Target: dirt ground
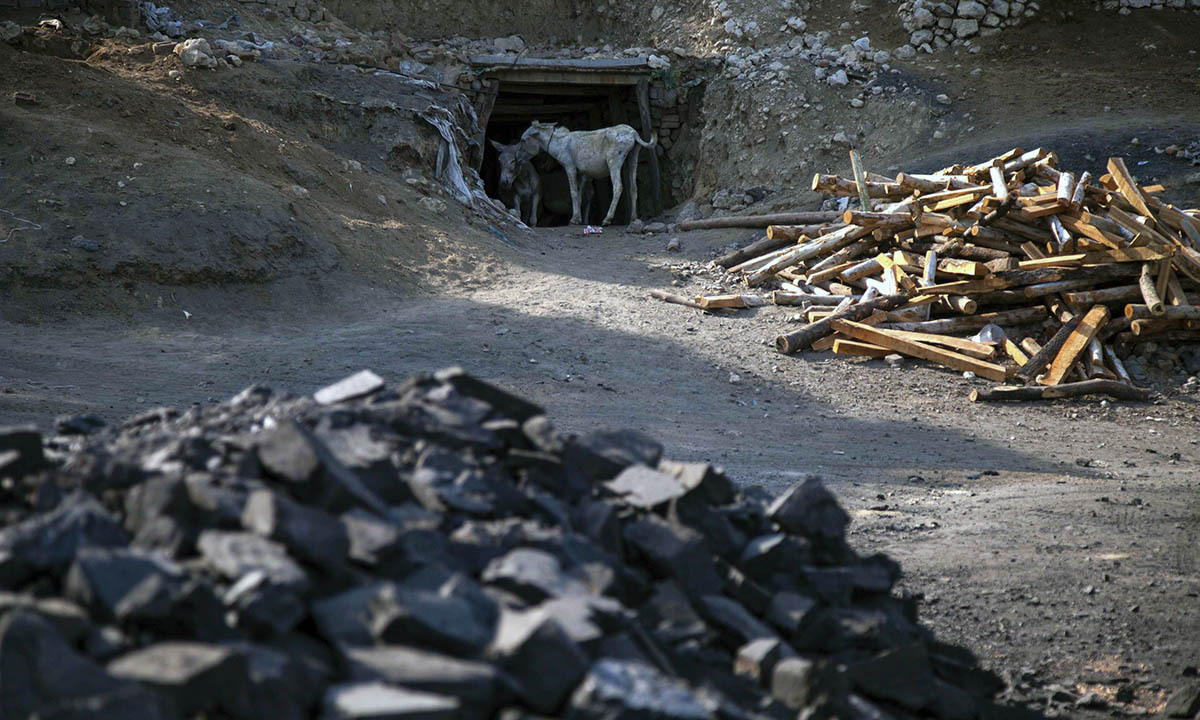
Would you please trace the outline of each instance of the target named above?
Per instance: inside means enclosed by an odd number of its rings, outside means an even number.
[[[863,551],[885,551],[903,562],[908,590],[923,597],[922,611],[934,630],[973,649],[1013,683],[1014,698],[1042,700],[1054,684],[1115,700],[1122,687],[1134,691],[1121,713],[1157,710],[1188,667],[1197,665],[1200,633],[1200,457],[1197,404],[1190,396],[1169,397],[1146,405],[1077,401],[1011,406],[970,404],[965,397],[976,381],[920,363],[889,369],[880,361],[849,362],[823,354],[783,357],[766,344],[785,321],[786,309],[769,307],[743,316],[715,317],[646,298],[648,288],[670,286],[671,267],[708,257],[739,231],[685,234],[683,254],[665,253],[663,237],[546,229],[526,238],[487,287],[452,294],[405,298],[380,291],[355,290],[308,315],[250,310],[239,315],[160,312],[134,325],[97,319],[57,326],[0,325],[0,420],[48,425],[55,414],[94,412],[114,420],[159,405],[185,406],[222,399],[257,381],[303,394],[364,366],[392,379],[454,363],[542,402],[561,426],[579,432],[599,425],[636,427],[663,439],[671,457],[719,462],[741,483],[777,490],[807,471],[823,474],[854,514],[854,542]]]
[[[861,551],[885,551],[903,563],[906,590],[920,597],[923,617],[938,634],[972,649],[1009,680],[1011,699],[1044,704],[1056,691],[1097,694],[1106,706],[1075,709],[1062,693],[1047,714],[1123,716],[1153,713],[1200,664],[1200,401],[1178,391],[1183,378],[1159,375],[1152,404],[1062,400],[1037,406],[971,404],[966,394],[982,382],[911,360],[896,368],[819,353],[785,357],[773,351],[772,338],[789,325],[787,308],[767,307],[719,317],[647,298],[652,287],[694,293],[712,280],[697,270],[726,248],[757,238],[750,230],[683,233],[681,253],[665,252],[668,235],[582,234],[580,228],[502,229],[508,243],[430,180],[435,146],[409,114],[449,96],[336,66],[276,61],[170,80],[175,58],[135,55],[96,39],[81,49],[47,39],[41,48],[0,48],[0,208],[39,222],[43,230],[13,233],[0,247],[0,424],[33,423],[48,431],[59,414],[95,412],[112,421],[158,406],[213,402],[258,381],[303,394],[366,366],[389,380],[454,364],[536,400],[568,431],[631,425],[662,439],[670,457],[721,463],[739,483],[776,491],[805,473],[821,473],[854,515],[853,541]],[[1077,2],[1073,18],[1062,18],[1056,2],[1049,22],[1006,31],[973,54],[949,51],[898,65],[907,90],[853,111],[837,91],[806,76],[794,88],[825,109],[800,117],[784,150],[764,154],[749,126],[711,134],[699,155],[729,157],[704,167],[704,189],[751,183],[756,175],[787,176],[781,185],[804,187],[813,170],[844,172],[845,149],[827,141],[843,127],[879,171],[932,169],[962,158],[982,159],[1016,145],[1054,147],[1067,167],[1097,171],[1109,155],[1125,155],[1143,182],[1163,182],[1170,200],[1200,206],[1194,167],[1154,150],[1200,139],[1199,16],[1164,12],[1135,13],[1123,26]],[[707,113],[751,112],[765,97],[727,85],[707,90]],[[876,24],[875,39],[889,40],[883,12],[852,15],[846,39]],[[839,27],[841,3],[814,2],[809,25]],[[19,109],[7,100],[18,89],[36,92],[39,106]],[[812,197],[780,194],[769,201],[802,208]],[[357,101],[382,95],[396,106],[366,110]]]

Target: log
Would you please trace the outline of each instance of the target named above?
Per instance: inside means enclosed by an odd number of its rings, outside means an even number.
[[[858,303],[842,310],[830,317],[795,331],[777,336],[775,341],[776,349],[782,354],[791,354],[807,348],[816,340],[832,332],[833,322],[840,320],[858,320],[866,317],[878,310],[888,311],[900,306],[909,299],[903,293],[878,297],[865,303]]]
[[[1104,345],[1104,351],[1105,357],[1109,365],[1120,381],[1130,385],[1134,384],[1132,379],[1124,365],[1111,346],[1112,345]]]
[[[749,260],[788,246],[794,243],[796,238],[773,238],[768,236],[740,249],[725,255],[712,262],[716,265],[727,269]]]
[[[1163,315],[1165,306],[1157,291],[1156,286],[1154,272],[1154,263],[1147,262],[1142,265],[1138,284],[1143,298],[1151,314],[1158,316]]]
[[[811,211],[807,212],[784,213],[761,215],[733,216],[684,221],[678,228],[682,231],[688,231],[706,229],[737,228],[765,228],[771,225],[796,225],[826,223],[838,220],[841,214],[836,211]]]
[[[1136,299],[1141,299],[1141,291],[1138,285],[1125,285],[1109,288],[1064,293],[1065,301],[1072,305],[1083,305],[1090,306],[1096,304],[1100,304],[1120,302]]]
[[[1077,382],[1067,383],[1052,386],[1001,386],[993,388],[973,389],[970,394],[971,402],[1020,401],[1029,401],[1079,397],[1089,395],[1105,395],[1116,399],[1146,402],[1150,397],[1150,391],[1119,381],[1104,379],[1094,379]]]
[[[993,345],[975,342],[967,339],[933,333],[918,332],[898,330],[894,328],[880,325],[881,329],[886,329],[891,335],[916,342],[946,347],[966,355],[980,359],[993,359],[997,353],[997,349]]]
[[[1080,175],[1076,184],[1069,203],[1074,207],[1080,207],[1084,201],[1085,195],[1091,176],[1089,171],[1083,171]]]
[[[1045,367],[1057,354],[1067,339],[1080,324],[1082,317],[1078,316],[1064,323],[1051,339],[1035,353],[1016,371],[1016,377],[1026,383],[1030,383],[1036,375],[1042,371]]]
[[[964,296],[946,295],[941,295],[941,304],[963,315],[973,315],[977,312],[978,306],[977,302],[973,299]]]
[[[738,309],[762,306],[767,304],[767,299],[759,295],[745,294],[722,294],[724,295],[698,296],[696,301],[702,309],[707,310],[726,308],[733,308]]]
[[[1143,215],[1153,218],[1153,214],[1136,183],[1126,167],[1122,158],[1113,157],[1108,160],[1107,167],[1121,193],[1128,202]]]
[[[885,325],[887,329],[940,334],[947,334],[978,330],[991,322],[1002,326],[1016,326],[1040,321],[1045,318],[1046,310],[1042,305],[1005,311],[916,322],[896,323]]]
[[[1127,304],[1124,310],[1125,317],[1134,320],[1148,319],[1177,320],[1200,320],[1200,307],[1188,305],[1177,305],[1165,306],[1160,313],[1155,314],[1147,304]]]
[[[951,368],[955,370],[972,372],[981,377],[1001,382],[1007,378],[1006,370],[1003,366],[987,362],[958,353],[930,345],[905,339],[883,330],[846,320],[833,320],[832,327],[841,334],[913,357],[928,360]]]
[[[778,291],[773,291],[770,296],[773,304],[784,306],[814,305],[823,306],[836,306],[847,296],[839,295],[823,295]]]
[[[842,215],[842,221],[849,225],[858,225],[863,227],[892,229],[912,225],[914,221],[911,215],[906,212],[878,212],[858,210],[846,210]]]
[[[1105,305],[1096,305],[1084,316],[1079,324],[1069,335],[1056,355],[1045,378],[1044,384],[1051,385],[1058,385],[1063,381],[1077,359],[1108,320],[1111,313]]]
[[[753,286],[774,275],[779,271],[790,267],[804,260],[824,253],[859,239],[870,233],[869,229],[853,226],[847,226],[841,230],[831,234],[795,247],[790,252],[746,277],[747,284]]]
[[[693,300],[683,296],[660,290],[654,289],[649,292],[651,297],[662,300],[666,302],[697,309],[705,309],[701,305]]]
[[[834,175],[818,173],[814,175],[811,190],[828,195],[858,197],[858,185],[854,180]],[[868,182],[866,187],[869,197],[889,199],[901,197],[909,193],[898,183]]]
[[[860,207],[867,212],[874,209],[866,188],[866,176],[859,156],[856,150],[850,149],[849,154],[860,201]]]
[[[803,237],[817,237],[828,225],[826,224],[811,224],[807,225],[769,225],[767,228],[767,238],[774,240],[798,241]]]
[[[1146,318],[1144,319],[1135,319],[1130,322],[1130,328],[1134,336],[1140,336],[1158,334],[1170,331],[1187,329],[1190,326],[1187,320],[1155,318],[1152,319]]]
[[[933,175],[900,173],[895,180],[907,191],[919,191],[923,193],[934,193],[949,190],[954,190],[970,188],[977,185],[966,177],[961,175]]]

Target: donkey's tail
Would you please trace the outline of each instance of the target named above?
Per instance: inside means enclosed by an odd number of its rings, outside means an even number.
[[[635,137],[636,142],[641,146],[645,148],[653,148],[656,144],[656,135],[652,134],[650,139],[648,142],[640,140],[640,137]]]

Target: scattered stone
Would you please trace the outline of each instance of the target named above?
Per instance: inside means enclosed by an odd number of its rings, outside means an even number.
[[[542,713],[553,713],[560,707],[587,670],[586,657],[553,617],[542,609],[523,612],[507,611],[503,613],[488,655],[499,663],[514,682],[518,693],[527,705]]]
[[[457,720],[460,711],[459,702],[454,698],[394,687],[381,683],[360,683],[334,686],[326,690],[323,717],[332,720]]]
[[[384,387],[384,380],[369,370],[363,370],[342,380],[318,390],[313,396],[316,401],[324,405],[329,405],[369,395],[378,391]]]
[[[1162,712],[1166,717],[1175,718],[1191,718],[1200,712],[1200,682],[1191,682],[1177,689],[1170,694]]]
[[[235,717],[250,720],[253,716],[253,710],[247,701],[248,669],[244,656],[232,648],[196,642],[161,642],[122,656],[108,664],[108,670],[114,677],[136,681],[161,692],[171,699],[179,713],[187,715],[206,710],[221,710]]]

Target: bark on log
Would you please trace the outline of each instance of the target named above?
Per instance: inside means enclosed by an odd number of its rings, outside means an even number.
[[[1077,316],[1063,324],[1053,337],[1023,365],[1018,370],[1015,376],[1027,384],[1052,361],[1081,322],[1083,316]]]
[[[1170,331],[1187,329],[1189,326],[1189,320],[1155,318],[1153,319],[1135,319],[1131,321],[1130,326],[1132,333],[1136,336],[1141,336],[1157,334]]]
[[[697,309],[705,309],[700,304],[689,298],[665,291],[654,289],[649,292],[651,297],[675,304]]]
[[[788,246],[794,243],[795,239],[776,239],[768,237],[756,241],[740,249],[727,254],[715,260],[714,264],[727,269],[757,257]]]
[[[1156,289],[1155,282],[1154,263],[1147,262],[1142,265],[1139,280],[1139,287],[1146,306],[1153,315],[1160,316],[1164,313],[1164,304]]]
[[[681,231],[726,228],[765,228],[771,225],[795,225],[825,223],[837,221],[842,213],[835,211],[812,211],[808,212],[784,213],[761,215],[734,216],[685,221],[679,225]]]
[[[767,237],[770,239],[783,239],[792,241],[796,241],[800,240],[801,236],[816,237],[828,226],[825,224],[810,224],[808,225],[769,225],[767,228]]]
[[[977,330],[990,323],[1005,326],[1015,326],[1039,321],[1045,318],[1046,308],[1039,306],[1034,306],[1006,311],[915,322],[893,323],[880,326],[887,329],[942,334],[947,334]]]
[[[1144,304],[1127,304],[1124,310],[1125,317],[1134,320],[1150,319],[1173,320],[1200,320],[1200,307],[1188,305],[1174,305],[1164,307],[1161,313],[1155,315],[1149,306]]]
[[[907,295],[896,294],[878,297],[865,303],[858,303],[835,313],[831,316],[793,332],[780,335],[775,340],[776,349],[783,354],[791,354],[809,347],[816,340],[832,332],[832,324],[834,320],[860,320],[879,310],[892,310],[908,301]]]
[[[1079,382],[1067,383],[1051,386],[1006,386],[971,390],[970,397],[971,402],[990,401],[1024,401],[1071,398],[1089,395],[1106,395],[1115,399],[1138,401],[1147,401],[1150,397],[1150,391],[1117,381],[1104,379],[1094,379]]]
[[[807,304],[817,306],[836,306],[845,298],[850,296],[838,295],[819,295],[807,293],[799,293],[779,291],[774,291],[770,297],[775,305],[795,306]]]

